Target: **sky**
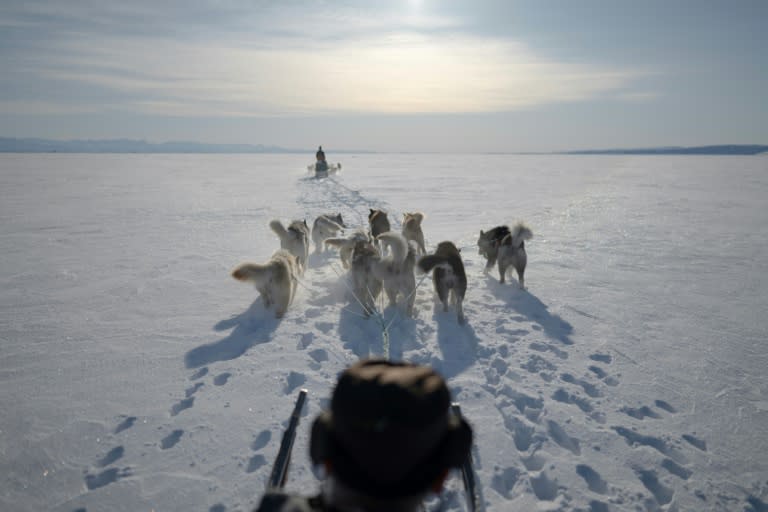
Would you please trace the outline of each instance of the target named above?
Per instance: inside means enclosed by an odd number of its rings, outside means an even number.
[[[727,1],[636,1],[397,0],[358,2],[293,0],[284,2],[195,0],[165,2],[6,0],[0,4],[0,136],[64,139],[103,138],[262,144],[312,150],[321,143],[326,149],[419,152],[504,152],[733,143],[756,144],[768,142],[768,61],[763,50],[768,46],[768,3],[759,0]]]

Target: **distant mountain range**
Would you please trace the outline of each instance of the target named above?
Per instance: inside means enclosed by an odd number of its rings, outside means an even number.
[[[259,144],[213,144],[194,142],[173,142],[153,143],[142,140],[124,139],[92,140],[57,140],[33,138],[0,138],[0,152],[35,153],[216,153],[314,153],[314,148],[294,149],[271,145],[267,146]],[[582,155],[627,155],[631,154],[642,155],[754,155],[768,152],[768,145],[735,145],[731,144],[690,147],[669,147],[579,150],[555,152],[555,154]],[[335,150],[334,153],[370,153],[364,150]]]
[[[314,153],[314,148],[299,150],[273,146],[242,144],[210,144],[194,142],[174,142],[152,143],[143,140],[121,139],[99,140],[57,140],[30,138],[0,138],[0,152],[14,152],[31,153],[46,152],[77,153],[310,153]]]
[[[558,152],[558,154],[583,155],[622,155],[626,154],[643,155],[754,155],[768,152],[768,145],[715,145],[691,147],[665,147],[643,148],[612,149],[592,150],[581,150]]]

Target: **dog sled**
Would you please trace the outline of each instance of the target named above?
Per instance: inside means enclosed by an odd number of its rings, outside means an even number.
[[[310,173],[314,173],[315,177],[320,178],[329,176],[331,174],[335,174],[341,170],[341,163],[336,163],[328,164],[325,160],[320,160],[315,163],[308,166],[308,170]]]

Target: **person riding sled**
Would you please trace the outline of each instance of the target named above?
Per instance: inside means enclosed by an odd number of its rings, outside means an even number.
[[[429,367],[369,358],[354,364],[341,374],[332,395],[330,410],[320,413],[313,422],[310,440],[310,458],[314,464],[324,467],[327,477],[319,494],[309,497],[272,490],[265,494],[256,512],[415,512],[421,509],[423,500],[431,493],[439,493],[450,470],[459,467],[468,459],[472,440],[472,429],[462,417],[450,414],[451,396],[443,378]]]

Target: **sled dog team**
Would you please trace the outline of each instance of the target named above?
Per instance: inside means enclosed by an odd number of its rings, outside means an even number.
[[[294,220],[286,228],[280,220],[273,220],[268,224],[280,241],[280,247],[266,263],[242,263],[233,270],[231,275],[237,280],[253,282],[268,309],[274,306],[276,318],[282,318],[294,298],[298,279],[307,269],[311,239],[317,254],[331,247],[338,249],[342,266],[350,273],[352,290],[366,317],[374,312],[376,301],[383,290],[392,306],[400,299],[406,314],[412,317],[416,292],[416,266],[424,273],[431,272],[435,291],[446,312],[450,303],[455,307],[459,324],[464,324],[463,303],[467,287],[467,279],[459,248],[451,241],[439,242],[433,254],[427,254],[422,228],[423,212],[405,213],[400,232],[392,230],[386,211],[370,208],[368,218],[368,231],[360,228],[342,236],[347,227],[340,214],[322,214],[314,220],[311,231],[305,220]],[[477,242],[479,254],[486,258],[485,273],[489,272],[494,265],[498,264],[499,282],[504,283],[507,270],[512,267],[516,270],[520,287],[524,289],[524,273],[527,262],[525,242],[533,237],[532,231],[520,221],[511,228],[501,225],[485,231],[481,230]]]

